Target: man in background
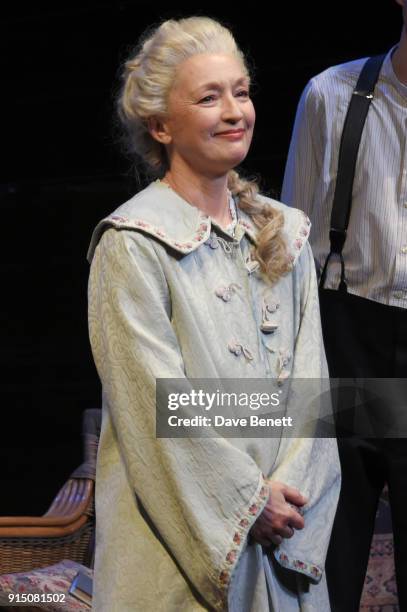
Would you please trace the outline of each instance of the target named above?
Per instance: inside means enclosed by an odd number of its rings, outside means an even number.
[[[350,221],[343,249],[347,293],[338,291],[341,273],[340,259],[334,255],[329,262],[325,284],[321,292],[321,312],[328,363],[331,377],[407,378],[407,0],[396,0],[403,8],[404,25],[399,43],[389,51],[383,62],[360,142],[353,185]],[[388,482],[395,544],[396,575],[400,609],[407,610],[407,440],[400,438],[362,439],[353,437],[338,439],[342,470],[342,489],[327,559],[327,575],[333,612],[353,612],[358,610],[366,572],[377,507],[383,486]],[[303,93],[298,107],[283,184],[281,201],[305,211],[312,220],[311,242],[319,274],[330,251],[329,231],[342,131],[351,96],[366,58],[330,68],[310,80]]]

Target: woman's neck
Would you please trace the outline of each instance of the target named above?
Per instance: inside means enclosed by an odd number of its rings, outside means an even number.
[[[212,218],[222,227],[227,227],[231,221],[231,216],[229,204],[229,195],[227,185],[227,175],[215,178],[202,175],[197,175],[191,172],[184,170],[172,168],[166,172],[163,181],[167,184],[185,200],[190,204],[197,207]]]

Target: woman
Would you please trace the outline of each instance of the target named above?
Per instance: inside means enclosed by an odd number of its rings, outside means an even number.
[[[89,319],[92,348],[103,387],[103,423],[99,449],[96,494],[97,529],[94,606],[98,612],[206,610],[329,610],[322,567],[338,495],[339,477],[336,446],[333,440],[186,438],[155,438],[155,384],[157,378],[184,379],[183,389],[189,378],[274,378],[326,376],[313,262],[307,239],[310,225],[302,213],[259,195],[255,185],[240,178],[232,169],[244,159],[251,143],[255,114],[249,94],[249,74],[230,31],[206,17],[166,21],[144,40],[136,56],[127,61],[119,107],[133,149],[159,178],[96,227],[90,249]]]

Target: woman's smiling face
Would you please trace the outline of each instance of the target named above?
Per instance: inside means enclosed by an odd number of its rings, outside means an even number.
[[[237,165],[246,157],[251,143],[255,118],[255,111],[249,95],[249,78],[241,62],[235,56],[218,54],[201,54],[190,57],[179,65],[175,80],[169,95],[167,116],[161,122],[160,141],[167,146],[170,168],[179,161],[189,166],[194,172],[208,176],[218,176],[224,174]]]

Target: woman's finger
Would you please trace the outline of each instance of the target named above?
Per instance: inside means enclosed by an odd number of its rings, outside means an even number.
[[[295,510],[292,509],[289,514],[289,519],[286,524],[288,524],[295,529],[296,529],[300,530],[304,528],[305,524],[304,518]]]
[[[271,542],[277,546],[281,544],[284,538],[276,533],[275,533],[270,536],[270,538]]]
[[[304,496],[296,489],[287,485],[282,488],[282,492],[285,498],[287,503],[293,504],[297,506],[301,506],[305,505],[309,500]]]
[[[288,539],[292,537],[294,535],[295,531],[293,527],[289,525],[279,529],[278,531],[278,535],[284,538]]]

